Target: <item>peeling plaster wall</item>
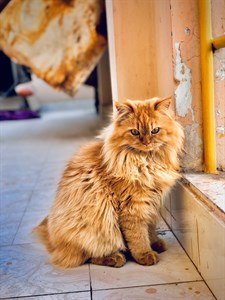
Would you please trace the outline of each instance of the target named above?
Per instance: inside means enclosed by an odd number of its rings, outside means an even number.
[[[180,44],[179,42],[175,43],[176,58],[174,68],[175,69],[174,76],[175,80],[177,80],[178,84],[178,85],[175,91],[175,98],[176,112],[179,117],[185,117],[190,109],[192,112],[192,118],[193,120],[192,99],[191,89],[192,85],[192,78],[191,69],[190,69],[182,62],[180,48]]]
[[[193,0],[187,1],[171,0],[171,11],[172,33],[173,56],[174,76],[174,89],[176,114],[179,122],[183,125],[185,134],[185,155],[182,163],[184,170],[202,171],[203,155],[202,130],[201,99],[201,87],[200,82],[201,78],[200,71],[200,53],[199,42],[198,1]]]
[[[217,146],[217,165],[219,169],[225,171],[225,48],[215,51],[214,56],[214,80],[215,100],[216,122]],[[212,31],[213,37],[221,36],[221,35],[225,34],[225,20],[224,16],[225,8],[225,0],[212,0]]]
[[[218,68],[215,68],[216,70],[215,74],[216,78],[216,80],[221,80],[221,81],[225,80],[225,59],[219,59],[219,64]],[[223,50],[218,50],[221,52],[223,52]]]

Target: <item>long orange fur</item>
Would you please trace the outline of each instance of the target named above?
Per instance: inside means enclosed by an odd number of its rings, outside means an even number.
[[[166,244],[156,236],[155,227],[164,195],[179,177],[179,156],[182,150],[183,140],[183,131],[181,127],[171,116],[169,109],[171,99],[164,99],[155,98],[143,101],[133,101],[117,102],[114,116],[112,122],[95,141],[83,147],[69,162],[65,170],[58,188],[56,198],[48,215],[34,230],[38,234],[50,253],[52,263],[62,267],[71,267],[78,266],[89,260],[93,263],[117,267],[124,265],[126,261],[123,251],[128,249],[137,262],[144,265],[152,265],[158,261],[158,253],[166,250]],[[159,129],[159,133],[153,133]]]

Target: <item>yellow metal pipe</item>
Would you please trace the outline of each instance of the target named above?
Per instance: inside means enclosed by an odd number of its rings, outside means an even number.
[[[202,85],[202,98],[203,120],[203,128],[204,158],[205,172],[215,174],[217,173],[216,164],[216,140],[215,119],[214,96],[214,87],[213,64],[212,37],[211,30],[211,0],[199,0],[200,26],[200,45],[201,63]]]
[[[213,39],[212,42],[213,48],[216,49],[225,48],[225,35],[218,37]]]

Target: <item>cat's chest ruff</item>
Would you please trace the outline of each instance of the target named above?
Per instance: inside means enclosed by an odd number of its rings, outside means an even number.
[[[128,155],[124,161],[123,165],[118,166],[119,171],[117,174],[124,178],[126,178],[129,182],[134,183],[138,181],[140,181],[146,178],[147,176],[150,181],[152,180],[149,176],[150,174],[148,170],[148,166],[150,162],[148,157],[136,155]]]
[[[114,185],[114,191],[111,195],[112,203],[116,212],[120,214],[125,210],[136,207],[143,208],[144,206],[147,211],[151,205],[157,206],[160,205],[161,193],[162,192],[160,188],[156,188],[153,183],[151,186],[143,183],[143,179],[141,183],[141,181],[129,182],[126,180],[121,180]]]
[[[144,161],[146,162],[133,166],[128,175],[129,180],[134,184],[139,182],[142,186],[151,187],[155,184],[156,179],[157,177],[157,183],[160,177],[164,178],[165,174],[169,175],[171,170],[165,165],[160,164],[149,160]]]
[[[164,175],[164,173],[169,173],[170,171],[170,170],[165,164],[163,165],[159,163],[151,162],[150,163],[146,165],[146,167],[148,171],[149,174],[154,177],[156,175]]]
[[[160,207],[161,205],[161,200],[160,202],[161,197],[160,194],[152,194],[151,196],[146,194],[137,193],[133,195],[128,195],[126,198],[118,200],[116,205],[115,210],[119,218],[123,218],[123,216],[128,216],[126,215],[132,216],[135,218],[138,216],[142,220],[148,222],[151,218],[153,215],[157,215]]]

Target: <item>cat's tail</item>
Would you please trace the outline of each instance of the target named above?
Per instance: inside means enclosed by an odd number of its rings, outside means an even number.
[[[36,234],[40,239],[50,253],[54,251],[54,248],[51,243],[49,238],[48,225],[48,215],[38,226],[34,228],[32,232]]]

